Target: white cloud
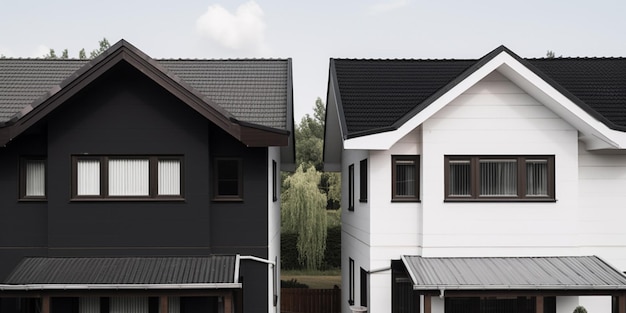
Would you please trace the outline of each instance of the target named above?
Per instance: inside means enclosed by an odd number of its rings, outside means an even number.
[[[232,50],[236,50],[255,53],[267,53],[269,49],[265,41],[265,33],[266,25],[263,19],[264,12],[259,5],[253,0],[240,5],[233,14],[218,4],[209,6],[208,10],[196,20],[196,28],[199,33],[218,43],[222,46]]]
[[[410,0],[388,0],[380,2],[371,5],[368,7],[368,11],[372,14],[377,14],[395,10],[402,8],[406,6],[410,3]]]

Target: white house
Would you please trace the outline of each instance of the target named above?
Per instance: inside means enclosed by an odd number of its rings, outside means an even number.
[[[626,58],[580,58],[522,59],[502,45],[479,60],[374,60],[330,59],[324,152],[325,170],[342,172],[342,312],[367,308],[369,312],[547,312],[570,313],[580,304],[590,312],[626,312],[626,244]]]

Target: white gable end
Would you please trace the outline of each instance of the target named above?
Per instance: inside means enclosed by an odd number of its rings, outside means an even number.
[[[570,124],[580,131],[580,135],[589,149],[607,149],[626,148],[626,133],[613,130],[594,118],[525,66],[507,52],[503,51],[492,59],[487,62],[434,101],[420,112],[414,116],[396,130],[352,138],[344,140],[344,149],[356,149],[387,150],[399,140],[420,125],[489,75],[497,71],[510,80],[522,90],[547,107]]]

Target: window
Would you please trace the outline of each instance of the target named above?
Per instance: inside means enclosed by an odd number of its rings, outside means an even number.
[[[367,202],[368,196],[368,184],[367,186],[368,179],[367,175],[368,171],[368,163],[367,159],[365,159],[360,161],[360,194],[359,201],[362,202]]]
[[[364,307],[368,307],[368,291],[367,287],[368,277],[368,273],[365,269],[361,268],[360,269],[360,305]]]
[[[354,164],[350,164],[348,168],[348,194],[348,210],[350,211],[354,211]]]
[[[72,194],[74,199],[100,199],[104,198],[111,199],[165,199],[169,198],[176,199],[182,198],[182,157],[178,156],[74,156],[72,159],[73,175]]]
[[[554,200],[554,156],[445,156],[445,162],[446,166],[445,183],[446,200],[521,200],[525,201],[544,200]]]
[[[278,200],[278,194],[277,177],[278,173],[277,168],[277,164],[275,160],[272,160],[272,180],[271,178],[272,184],[272,192],[273,200],[274,202]]]
[[[242,170],[241,159],[235,158],[216,158],[214,164],[214,200],[227,201],[239,201],[243,200],[243,193]]]
[[[396,155],[392,157],[392,201],[419,201],[419,156],[413,155]]]
[[[353,258],[349,258],[349,297],[348,301],[349,305],[354,305],[354,274],[355,266]]]
[[[20,164],[20,198],[23,199],[42,200],[46,199],[46,158],[39,158],[29,157],[27,158],[22,158]]]

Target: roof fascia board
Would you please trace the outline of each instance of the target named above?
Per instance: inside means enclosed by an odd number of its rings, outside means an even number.
[[[341,172],[341,153],[343,145],[343,141],[347,138],[345,120],[341,106],[341,98],[339,95],[340,91],[337,83],[335,67],[333,58],[331,59],[329,69],[328,85],[326,99],[325,122],[323,146],[323,171],[336,172]]]
[[[288,145],[280,148],[281,163],[280,161],[281,170],[286,171],[295,171],[295,139],[294,126],[293,99],[293,76],[292,59],[288,57],[287,62],[287,104],[286,129],[290,134],[288,138]]]
[[[510,55],[511,59],[498,68],[498,71],[550,109],[585,135],[580,138],[587,142],[588,148],[595,149],[623,149],[626,145],[626,133],[616,130],[610,128],[604,123],[584,109],[561,91],[551,83],[547,81],[528,66],[527,62]]]
[[[378,133],[370,135],[352,138],[344,140],[344,149],[358,149],[381,150],[387,150],[392,147],[395,143],[435,114],[453,100],[478,82],[496,69],[503,63],[506,56],[506,51],[501,51],[489,61],[477,68],[464,79],[451,86],[448,91],[435,99],[418,113],[398,127],[396,130]]]
[[[526,66],[520,58],[505,47],[495,56],[450,89],[426,107],[395,130],[344,140],[344,149],[351,149],[389,150],[395,143],[436,113],[446,105],[493,71],[498,70],[531,95],[539,98],[538,100],[585,134],[588,141],[589,146],[595,149],[613,149],[626,147],[626,133],[610,129],[568,98]]]
[[[14,285],[0,285],[0,291],[19,291],[42,290],[143,290],[192,289],[225,289],[242,288],[242,283],[192,283],[188,284],[36,284]]]

